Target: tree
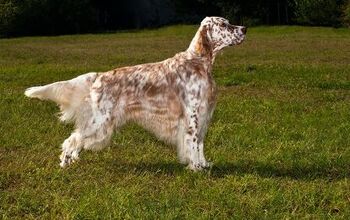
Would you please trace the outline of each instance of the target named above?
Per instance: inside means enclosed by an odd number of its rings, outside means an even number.
[[[343,0],[294,0],[295,4],[295,20],[298,24],[309,25],[334,26],[339,26],[341,23],[341,5],[343,4]]]
[[[15,20],[18,13],[18,8],[16,2],[12,0],[0,0],[0,36],[3,35],[5,35],[11,31],[14,27],[14,20]]]
[[[343,6],[342,21],[345,26],[350,27],[350,0],[349,0],[345,2]]]

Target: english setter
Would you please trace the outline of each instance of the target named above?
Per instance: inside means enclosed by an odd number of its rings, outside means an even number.
[[[240,44],[245,38],[246,30],[245,26],[233,26],[226,19],[219,17],[206,17],[202,22],[187,50],[161,62],[144,64],[128,67],[119,68],[106,72],[91,72],[67,81],[62,81],[43,86],[29,87],[24,93],[28,97],[54,101],[59,105],[61,112],[60,120],[75,123],[75,131],[63,142],[60,166],[64,167],[77,160],[81,149],[98,150],[103,148],[110,140],[114,130],[129,121],[134,121],[152,132],[160,139],[177,146],[178,157],[180,162],[188,165],[188,168],[194,171],[209,167],[209,163],[205,160],[203,141],[215,106],[216,98],[215,83],[211,73],[216,54],[225,47]]]

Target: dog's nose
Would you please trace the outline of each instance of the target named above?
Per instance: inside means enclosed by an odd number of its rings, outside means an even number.
[[[242,27],[241,31],[242,31],[243,34],[246,34],[247,30],[247,28],[246,27]]]

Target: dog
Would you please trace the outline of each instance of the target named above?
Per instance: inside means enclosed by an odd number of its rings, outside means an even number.
[[[133,121],[154,133],[161,140],[177,146],[177,152],[179,161],[193,171],[203,170],[211,165],[205,158],[203,144],[207,129],[215,107],[216,99],[216,87],[212,75],[212,68],[217,54],[224,48],[242,43],[245,38],[247,27],[231,25],[228,20],[220,17],[205,17],[186,51],[178,53],[173,57],[160,62],[143,64],[134,66],[118,68],[107,72],[91,72],[67,81],[56,82],[48,85],[28,88],[25,92],[26,96],[43,100],[51,100],[59,105],[61,112],[60,119],[65,122],[73,122],[76,130],[62,143],[62,153],[60,157],[60,166],[64,167],[79,159],[79,154],[82,149],[89,150],[99,150],[108,144],[114,131],[128,121]]]

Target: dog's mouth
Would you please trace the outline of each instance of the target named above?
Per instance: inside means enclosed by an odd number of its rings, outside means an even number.
[[[244,40],[246,36],[247,31],[247,27],[242,27],[240,30],[239,34],[238,35],[238,40],[237,38],[238,43],[237,45],[242,43]]]
[[[232,46],[241,44],[244,40],[245,38],[245,34],[239,34],[237,38],[235,38],[231,44],[228,45],[231,46]]]
[[[239,42],[238,44],[241,44],[245,39],[246,34],[245,36],[245,34],[241,34],[239,37],[238,43]]]

